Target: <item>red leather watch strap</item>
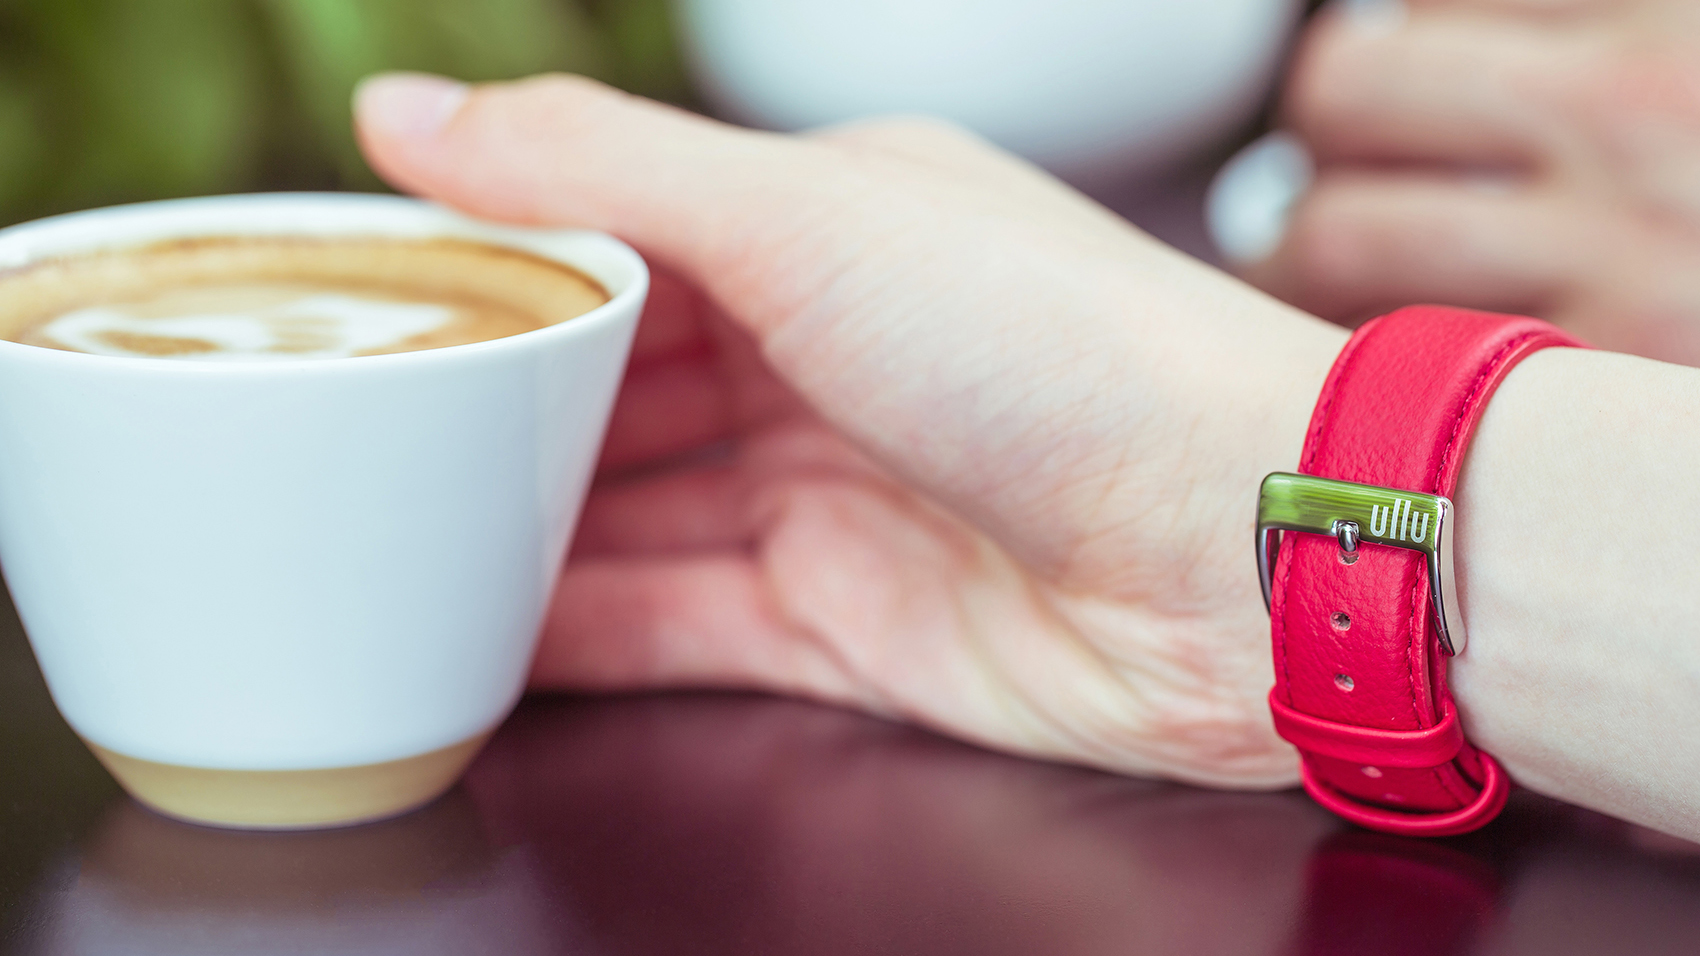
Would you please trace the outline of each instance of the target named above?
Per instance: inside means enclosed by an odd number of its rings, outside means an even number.
[[[1270,699],[1280,733],[1302,750],[1305,787],[1315,799],[1347,818],[1376,830],[1436,836],[1467,832],[1491,820],[1505,803],[1510,781],[1492,758],[1465,743],[1455,715],[1432,614],[1426,564],[1417,552],[1365,543],[1354,564],[1344,564],[1334,538],[1288,532],[1281,546],[1272,581],[1271,606],[1276,683]],[[1519,361],[1541,348],[1584,344],[1540,320],[1426,306],[1408,308],[1373,321],[1356,331],[1328,375],[1307,433],[1300,473],[1339,480],[1446,496],[1452,495],[1472,432],[1496,387]]]

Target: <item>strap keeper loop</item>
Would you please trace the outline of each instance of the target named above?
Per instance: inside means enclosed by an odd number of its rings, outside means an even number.
[[[1367,765],[1406,768],[1423,768],[1440,766],[1454,759],[1464,747],[1464,734],[1449,699],[1441,700],[1442,718],[1434,727],[1417,731],[1387,731],[1340,723],[1304,714],[1283,703],[1273,689],[1268,698],[1277,733],[1304,752]]]
[[[1383,832],[1416,837],[1446,837],[1472,832],[1490,821],[1502,811],[1509,797],[1510,781],[1507,774],[1490,755],[1478,752],[1484,776],[1479,793],[1469,805],[1454,811],[1433,813],[1414,813],[1381,808],[1366,804],[1336,789],[1315,775],[1307,761],[1301,764],[1303,788],[1321,805],[1352,823]]]

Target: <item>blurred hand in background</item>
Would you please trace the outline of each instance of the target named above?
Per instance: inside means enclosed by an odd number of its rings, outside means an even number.
[[[1293,139],[1261,142],[1232,162],[1217,185],[1212,218],[1223,247],[1253,281],[1307,310],[1348,324],[1411,302],[1427,301],[1533,314],[1558,322],[1600,346],[1693,364],[1700,363],[1700,112],[1700,4],[1679,0],[1360,0],[1336,4],[1318,16],[1298,52],[1282,108]]]

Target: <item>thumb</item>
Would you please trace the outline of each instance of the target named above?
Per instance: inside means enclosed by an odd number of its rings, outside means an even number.
[[[618,234],[711,292],[722,291],[804,224],[839,202],[823,181],[828,151],[806,141],[735,128],[574,76],[550,75],[514,82],[468,86],[439,76],[394,72],[369,78],[355,95],[356,134],[371,165],[394,186],[484,217],[535,225],[583,226]],[[745,321],[760,320],[743,308]]]

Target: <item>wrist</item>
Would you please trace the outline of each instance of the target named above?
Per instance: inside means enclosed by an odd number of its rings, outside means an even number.
[[[1105,761],[1115,771],[1169,776],[1204,785],[1261,788],[1292,786],[1298,779],[1293,750],[1273,734],[1266,699],[1272,677],[1266,614],[1247,561],[1251,513],[1247,493],[1268,471],[1296,468],[1307,422],[1324,379],[1348,333],[1219,276],[1207,274],[1210,284],[1189,288],[1181,281],[1163,282],[1156,302],[1136,285],[1124,286],[1117,298],[1140,305],[1128,321],[1141,323],[1137,336],[1099,392],[1123,417],[1114,486],[1089,498],[1096,530],[1085,546],[1073,550],[1062,574],[1040,573],[1065,592],[1113,595],[1114,613],[1094,602],[1092,615],[1068,616],[1092,644],[1119,649],[1149,648],[1136,659],[1170,662],[1145,673],[1140,705],[1151,709],[1156,744],[1140,738],[1132,758]],[[1152,748],[1162,751],[1162,761],[1150,760]]]
[[[1542,793],[1691,838],[1700,836],[1700,809],[1691,795],[1700,784],[1700,754],[1692,744],[1693,728],[1700,724],[1700,642],[1692,637],[1700,612],[1700,559],[1683,529],[1700,513],[1693,475],[1700,466],[1700,435],[1683,416],[1670,413],[1700,400],[1693,370],[1613,354],[1557,350],[1534,356],[1507,379],[1482,421],[1459,485],[1459,579],[1463,610],[1473,637],[1468,652],[1452,662],[1452,684],[1469,735],[1499,758],[1518,782]]]
[[[1250,294],[1235,313],[1214,317],[1208,332],[1193,327],[1165,352],[1176,403],[1186,410],[1187,441],[1178,446],[1181,456],[1165,483],[1183,495],[1176,512],[1189,515],[1190,564],[1222,568],[1227,584],[1216,600],[1195,599],[1219,613],[1223,644],[1216,645],[1217,654],[1242,663],[1216,668],[1217,677],[1230,679],[1237,706],[1274,751],[1257,778],[1247,778],[1239,785],[1296,786],[1299,771],[1293,750],[1273,734],[1267,698],[1273,676],[1267,616],[1248,557],[1254,489],[1265,474],[1298,468],[1307,425],[1329,371],[1350,333],[1258,294]]]

